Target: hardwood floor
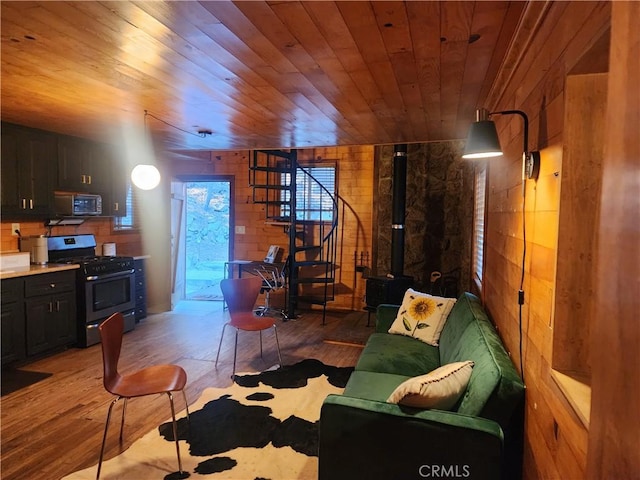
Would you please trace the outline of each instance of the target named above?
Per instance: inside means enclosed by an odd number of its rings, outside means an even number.
[[[47,372],[54,374],[37,383],[2,397],[0,404],[1,414],[1,479],[6,480],[54,480],[97,463],[108,406],[113,397],[102,387],[102,362],[100,345],[83,349],[71,349],[25,366],[24,370]],[[151,315],[139,323],[134,331],[125,334],[120,369],[123,374],[156,363],[175,363],[187,370],[188,380],[186,392],[189,403],[194,403],[205,387],[231,385],[230,375],[232,368],[234,331],[227,328],[217,370],[214,364],[222,327],[227,318],[220,302],[188,301],[179,304],[173,312]],[[345,313],[328,313],[325,327],[321,325],[321,314],[307,311],[298,319],[286,322],[277,321],[283,364],[291,364],[306,358],[316,358],[328,364],[339,366],[354,366],[362,349],[354,345],[323,341],[338,327]],[[170,417],[169,405],[165,394],[130,400],[128,407],[122,448],[118,442],[120,406],[115,408],[110,428],[105,459],[113,457],[143,435]],[[241,372],[262,371],[278,362],[272,330],[263,333],[264,357],[260,359],[258,335],[254,332],[240,332],[237,370]],[[366,314],[363,321],[349,329],[362,329],[357,333],[365,337],[374,330],[366,325]],[[182,395],[175,397],[177,411],[185,409]]]

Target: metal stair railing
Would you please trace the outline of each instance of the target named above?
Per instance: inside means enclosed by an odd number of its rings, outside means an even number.
[[[323,326],[325,323],[327,301],[335,299],[335,273],[337,253],[336,242],[336,235],[338,223],[338,206],[337,195],[330,191],[310,173],[310,171],[303,167],[298,165],[297,169],[303,173],[320,187],[321,191],[318,227],[319,244],[315,245],[307,245],[296,250],[303,251],[310,249],[317,249],[318,259],[305,262],[296,262],[298,266],[321,266],[325,268],[322,276],[308,277],[298,277],[298,283],[322,283],[323,294],[320,299],[315,298],[311,298],[311,303],[318,303],[323,305]],[[326,219],[322,217],[328,214],[328,211],[322,208],[323,200],[326,195],[330,201],[332,206],[330,212],[331,217]]]
[[[335,298],[335,276],[337,252],[336,242],[339,210],[337,196],[331,192],[306,169],[297,163],[297,151],[294,149],[288,152],[277,150],[253,150],[253,164],[250,164],[249,183],[253,188],[253,202],[265,205],[267,220],[287,224],[289,237],[288,276],[287,301],[285,318],[295,318],[299,301],[323,305],[323,326],[325,323],[327,302]],[[301,172],[320,187],[319,211],[319,219],[305,220],[298,220],[297,191],[297,172]],[[322,284],[322,295],[317,296],[300,295],[300,288],[303,284],[307,285]],[[317,226],[318,244],[306,244],[305,228],[309,225]],[[316,254],[314,259],[300,260],[297,253]],[[300,270],[315,269],[314,276],[301,276]],[[326,197],[331,203],[331,210],[321,208]],[[314,267],[322,267],[323,271],[318,272]],[[330,213],[331,218],[323,218]],[[263,196],[257,195],[262,190]],[[283,184],[283,173],[286,180]],[[302,208],[308,210],[305,204]]]

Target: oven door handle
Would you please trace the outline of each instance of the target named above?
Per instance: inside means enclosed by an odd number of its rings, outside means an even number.
[[[129,270],[121,271],[113,273],[101,275],[89,276],[85,277],[86,281],[94,281],[112,278],[121,277],[127,276],[135,273],[135,269],[131,269]]]

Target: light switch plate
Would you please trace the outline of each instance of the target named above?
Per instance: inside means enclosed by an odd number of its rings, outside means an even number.
[[[235,233],[238,234],[245,234],[245,226],[235,226]]]

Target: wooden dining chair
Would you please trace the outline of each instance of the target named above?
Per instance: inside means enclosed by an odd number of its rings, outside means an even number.
[[[157,394],[167,394],[169,398],[173,423],[173,434],[175,439],[180,478],[186,478],[189,473],[183,472],[180,454],[174,404],[172,392],[182,391],[186,407],[187,419],[189,419],[188,403],[184,389],[187,381],[187,376],[185,370],[179,366],[167,364],[150,366],[131,374],[121,375],[118,371],[118,366],[121,350],[124,325],[124,319],[122,313],[116,313],[100,324],[99,329],[102,347],[104,375],[103,380],[105,389],[116,397],[111,403],[108,410],[96,478],[99,480],[110,419],[113,407],[120,399],[124,399],[119,440],[122,444],[127,400],[131,398]]]
[[[224,299],[228,307],[230,320],[224,325],[215,362],[216,369],[226,327],[230,326],[236,329],[232,379],[235,379],[238,339],[239,330],[248,331],[260,331],[260,349],[261,357],[263,352],[262,341],[262,331],[270,328],[274,330],[280,367],[282,362],[275,320],[271,317],[257,316],[254,312],[254,307],[263,284],[262,278],[257,276],[221,280],[220,285]]]

